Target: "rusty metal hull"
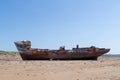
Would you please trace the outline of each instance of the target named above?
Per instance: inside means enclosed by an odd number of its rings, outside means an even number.
[[[31,48],[31,42],[29,41],[18,41],[20,42],[15,42],[15,44],[23,60],[97,60],[98,57],[110,51],[110,49],[101,48],[97,48],[92,46],[93,47],[79,48],[78,44],[76,47],[77,48],[74,48],[70,50],[65,50],[65,47],[60,47],[60,49],[56,50],[43,49]]]
[[[67,53],[59,53],[61,54],[53,53],[44,54],[38,53],[33,53],[35,54],[27,53],[20,53],[21,56],[23,60],[97,60],[98,57],[108,52],[109,50],[108,48],[107,50],[103,52],[89,53],[69,53],[71,52]]]

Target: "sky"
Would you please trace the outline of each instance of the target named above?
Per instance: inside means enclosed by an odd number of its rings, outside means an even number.
[[[82,47],[96,46],[97,47],[109,48],[112,50],[108,53],[116,54],[120,54],[120,0],[0,0],[0,50],[11,51],[17,51],[17,50],[14,44],[14,41],[25,40],[30,40],[32,43],[32,47],[38,48],[42,48],[57,49],[61,46],[66,46],[66,49],[70,49],[74,47],[78,44]]]

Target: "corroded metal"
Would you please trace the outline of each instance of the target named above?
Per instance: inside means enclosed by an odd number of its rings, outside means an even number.
[[[16,41],[18,42],[14,42],[23,60],[79,60],[83,59],[88,60],[97,60],[98,57],[110,51],[110,49],[101,48],[97,48],[94,46],[82,48],[79,48],[79,45],[76,46],[76,48],[72,48],[71,50],[67,50],[66,51],[65,46],[60,47],[58,50],[41,49],[35,48],[31,48],[31,42],[29,41]]]

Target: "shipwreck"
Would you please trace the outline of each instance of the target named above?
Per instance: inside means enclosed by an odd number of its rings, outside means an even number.
[[[18,41],[14,42],[17,48],[17,49],[19,52],[23,60],[97,60],[98,57],[110,51],[110,49],[100,48],[93,46],[89,47],[79,48],[79,45],[76,45],[76,47],[71,49],[72,50],[67,50],[66,51],[65,46],[60,47],[58,50],[41,49],[35,48],[31,48],[31,41],[27,41],[29,40],[25,41]]]

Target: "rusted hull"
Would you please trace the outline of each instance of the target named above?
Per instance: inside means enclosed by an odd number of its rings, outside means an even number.
[[[46,54],[36,53],[33,54],[29,53],[20,53],[21,56],[23,60],[97,60],[98,57],[108,52],[110,50],[107,50],[103,52],[89,53],[62,53],[64,54],[60,53],[61,54],[51,53]]]
[[[44,57],[34,55],[32,56],[21,54],[22,59],[25,60],[97,60],[98,56],[93,56],[95,57],[91,56],[92,57],[88,56],[84,57],[86,56],[79,56],[75,57],[77,56],[65,57],[57,58],[59,57],[54,58]]]

